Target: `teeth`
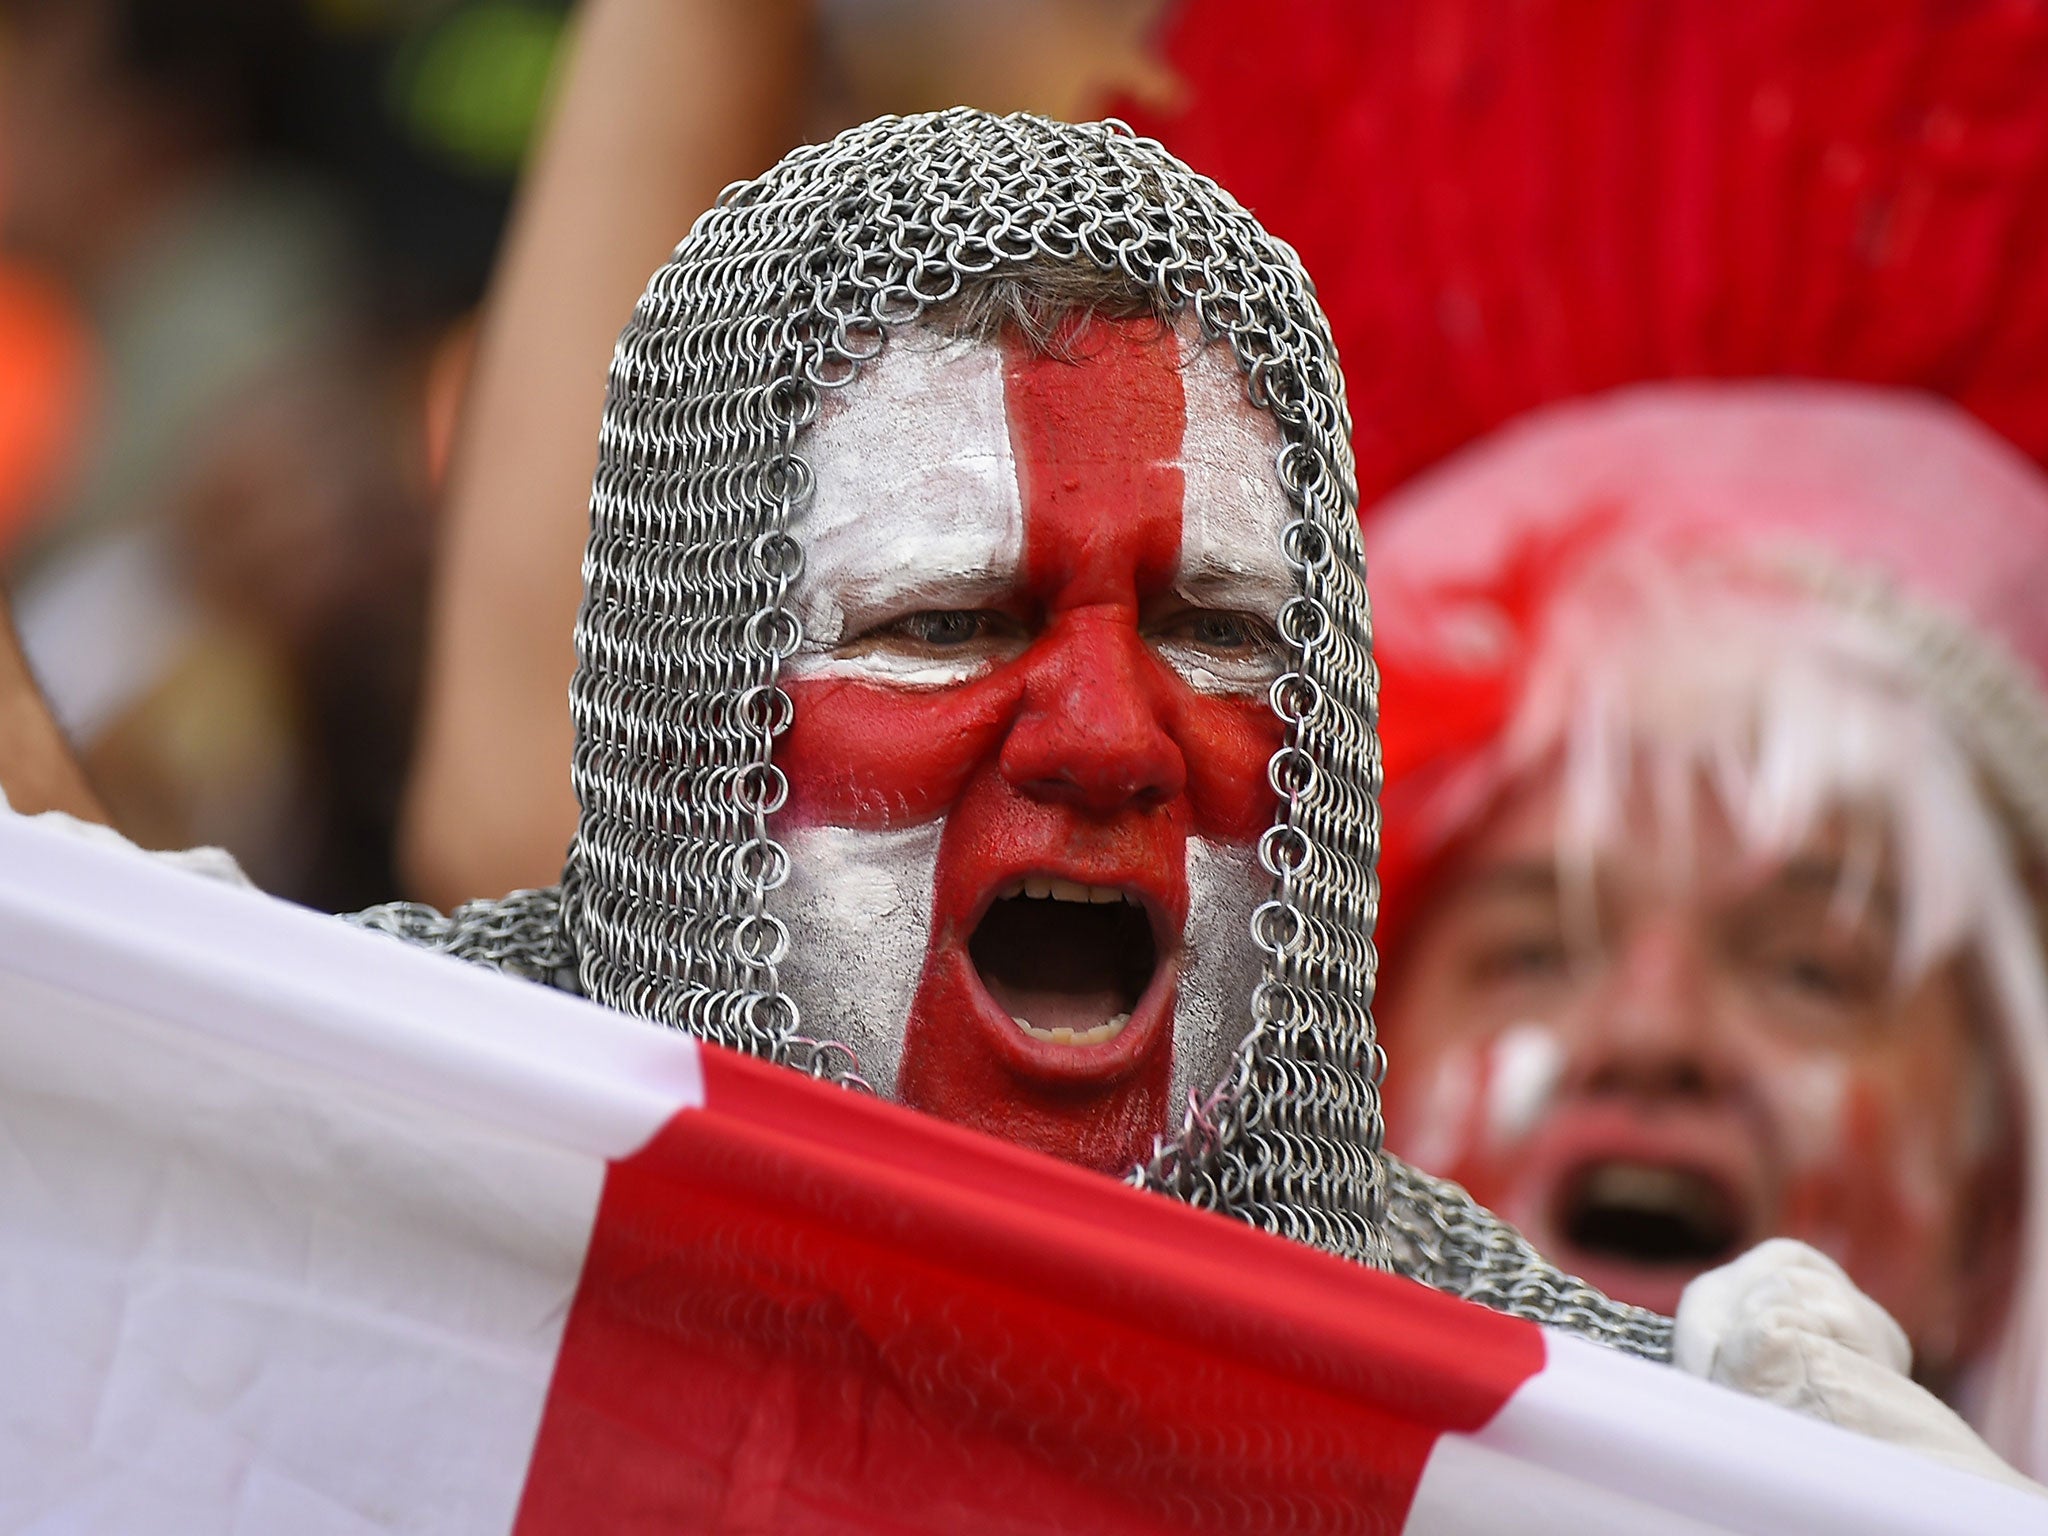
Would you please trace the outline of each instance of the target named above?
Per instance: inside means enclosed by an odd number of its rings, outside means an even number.
[[[1707,1177],[1687,1169],[1616,1161],[1599,1166],[1584,1180],[1578,1200],[1581,1211],[1635,1212],[1662,1216],[1684,1223],[1699,1233],[1725,1231],[1733,1221],[1725,1198]]]
[[[1130,1021],[1129,1012],[1119,1012],[1100,1025],[1084,1030],[1077,1031],[1065,1026],[1043,1029],[1018,1016],[1013,1016],[1013,1022],[1024,1032],[1032,1037],[1057,1043],[1084,1046],[1103,1044],[1116,1037]]]
[[[1651,1165],[1614,1162],[1599,1166],[1585,1181],[1585,1198],[1598,1204],[1658,1210],[1684,1211],[1700,1203],[1699,1177],[1685,1171]]]
[[[1020,896],[1035,899],[1082,904],[1112,904],[1121,902],[1141,906],[1140,898],[1134,893],[1117,887],[1094,886],[1058,877],[1026,877],[1008,882],[997,892],[999,900]]]

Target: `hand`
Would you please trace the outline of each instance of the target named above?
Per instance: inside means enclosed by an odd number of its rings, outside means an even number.
[[[1889,1314],[1858,1290],[1836,1263],[1802,1243],[1783,1238],[1767,1241],[1731,1263],[1702,1275],[1685,1288],[1677,1312],[1672,1363],[1688,1373],[2047,1497],[2048,1491],[2011,1468],[1953,1411],[1910,1378],[1911,1352],[1906,1336]]]

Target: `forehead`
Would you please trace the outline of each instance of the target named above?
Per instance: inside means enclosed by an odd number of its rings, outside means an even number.
[[[1894,902],[1895,852],[1886,820],[1873,809],[1840,802],[1779,848],[1748,847],[1707,775],[1699,772],[1679,793],[1658,794],[1656,784],[1639,782],[1614,790],[1623,813],[1605,822],[1598,836],[1575,833],[1563,773],[1554,768],[1535,774],[1510,790],[1472,839],[1464,863],[1477,874],[1509,867],[1528,871],[1552,865],[1578,873],[1590,871],[1619,896],[1683,901],[1704,906],[1733,902],[1766,891],[1832,900],[1850,877],[1866,898],[1856,906],[1875,915],[1887,915]]]
[[[1018,583],[1031,511],[1014,441],[1008,344],[944,337],[922,326],[899,331],[849,387],[832,393],[798,447],[814,471],[815,495],[795,529],[806,550],[806,573],[797,598],[811,641],[831,645],[857,621],[900,615],[905,606],[974,606],[999,597]],[[1293,579],[1280,552],[1280,530],[1292,514],[1274,468],[1283,440],[1273,419],[1250,403],[1234,359],[1226,348],[1198,346],[1182,331],[1179,345],[1109,359],[1092,350],[1071,365],[1074,390],[1114,389],[1118,372],[1140,365],[1169,373],[1183,420],[1168,449],[1125,443],[1120,453],[1166,457],[1182,476],[1177,590],[1200,604],[1274,611],[1293,593]]]

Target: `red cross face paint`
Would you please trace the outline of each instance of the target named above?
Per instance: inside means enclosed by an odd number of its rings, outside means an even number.
[[[802,443],[818,486],[799,531],[807,559],[797,598],[807,643],[787,675],[796,718],[778,753],[792,792],[777,827],[794,869],[776,904],[793,937],[783,977],[812,1034],[852,1045],[871,1083],[909,1105],[1088,1166],[1119,1171],[1141,1159],[1188,1098],[1216,1082],[1242,1036],[1258,964],[1246,924],[1266,888],[1251,848],[1274,814],[1264,766],[1281,738],[1265,694],[1283,659],[1270,620],[1294,588],[1278,547],[1288,508],[1272,467],[1282,441],[1272,420],[1249,404],[1233,358],[1152,323],[1092,321],[1062,356],[908,330],[827,406]]]

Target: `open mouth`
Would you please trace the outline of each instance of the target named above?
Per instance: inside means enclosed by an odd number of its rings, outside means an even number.
[[[1029,1037],[1061,1045],[1092,1046],[1105,1045],[1123,1033],[1159,968],[1159,952],[1150,917],[1138,895],[1122,888],[1095,886],[1048,876],[1012,880],[994,898],[968,941],[968,953],[989,995]]]
[[[1747,1222],[1740,1201],[1723,1182],[1693,1168],[1615,1159],[1586,1163],[1564,1182],[1554,1221],[1555,1230],[1583,1254],[1640,1265],[1705,1269],[1729,1260],[1745,1243]]]

